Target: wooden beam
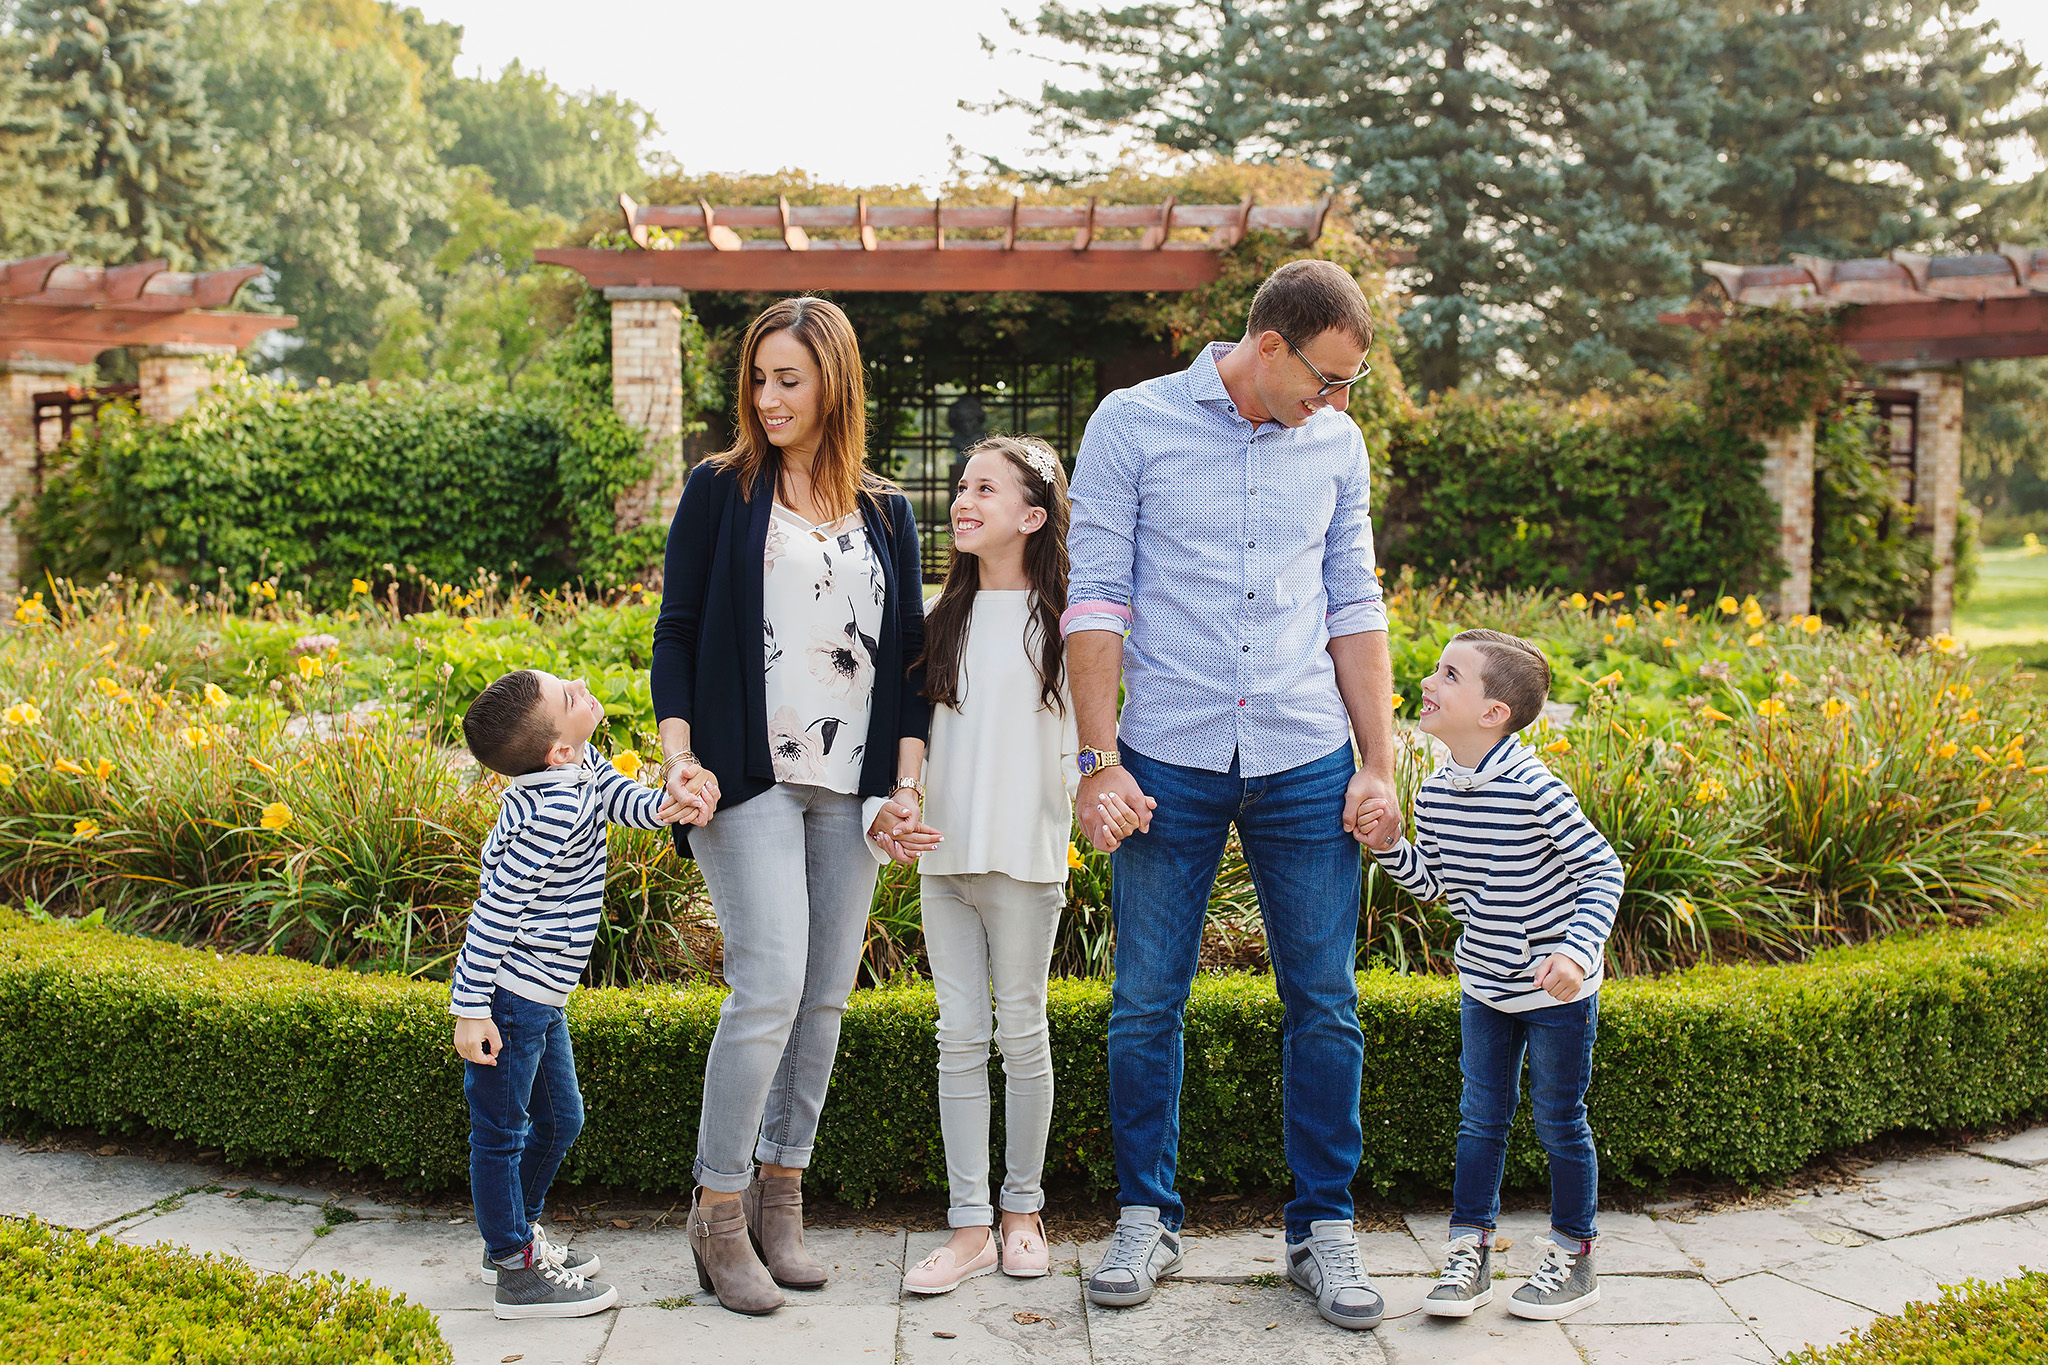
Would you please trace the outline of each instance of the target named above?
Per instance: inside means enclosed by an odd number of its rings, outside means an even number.
[[[1923,362],[1931,365],[1967,359],[2048,356],[2048,294],[2023,297],[1868,305],[1849,311],[1838,325],[1839,340],[1867,363],[1888,364]]]
[[[1141,249],[1157,250],[1165,246],[1171,232],[1174,218],[1175,196],[1169,194],[1161,207],[1157,224],[1147,228],[1141,240]]]
[[[81,364],[116,346],[186,344],[244,347],[266,332],[295,326],[295,316],[199,311],[164,313],[113,308],[59,309],[0,300],[0,359],[47,359]]]
[[[863,194],[857,197],[857,229],[859,245],[863,251],[875,251],[877,244],[876,234],[870,223],[870,211],[867,197]]]
[[[1097,197],[1091,196],[1086,207],[1086,214],[1081,226],[1076,229],[1073,245],[1073,249],[1078,252],[1086,251],[1091,247],[1097,212]]]
[[[881,242],[877,251],[860,250],[853,243],[831,244],[841,249],[788,252],[772,241],[749,244],[769,249],[726,250],[614,251],[586,248],[548,248],[536,252],[535,260],[576,270],[593,287],[666,285],[688,290],[898,292],[953,291],[1120,292],[1193,289],[1214,281],[1222,268],[1218,253],[1205,249],[1140,251],[1136,242],[1098,243],[1095,250],[1073,250],[1056,243],[1019,243],[1020,250],[1004,251],[1000,242],[952,242],[941,252],[927,242]]]
[[[790,207],[785,196],[778,196],[778,206],[780,225],[784,246],[791,251],[808,251],[810,244],[808,236],[803,228],[792,223],[790,215]]]
[[[740,251],[741,243],[736,233],[729,227],[718,223],[713,208],[700,197],[699,204],[706,238],[713,248],[721,252]]]
[[[625,229],[630,240],[637,246],[644,249],[648,247],[649,239],[647,224],[641,221],[638,216],[638,204],[623,191],[618,194],[618,204],[624,220]]]

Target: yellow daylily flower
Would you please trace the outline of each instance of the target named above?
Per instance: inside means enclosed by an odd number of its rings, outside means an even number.
[[[95,685],[102,694],[108,697],[114,697],[122,690],[119,684],[113,679],[105,676],[95,679]]]
[[[1787,708],[1783,702],[1775,698],[1768,698],[1758,704],[1756,709],[1758,715],[1769,718],[1785,715]]]
[[[1760,630],[1746,638],[1745,644],[1750,647],[1757,647],[1765,644],[1765,637]]]
[[[146,623],[137,623],[135,627],[135,634],[138,641],[145,638],[154,631],[152,627]]]
[[[620,773],[630,779],[635,779],[644,764],[636,750],[630,748],[621,751],[612,758],[612,764]]]
[[[217,709],[225,709],[231,702],[231,696],[216,684],[209,682],[204,687],[203,695],[206,702]]]
[[[1694,919],[1695,912],[1692,904],[1683,896],[1675,898],[1673,909],[1682,921],[1689,923]]]
[[[1830,697],[1822,705],[1822,712],[1825,718],[1834,719],[1841,715],[1849,709],[1847,704],[1836,698]]]
[[[1782,670],[1775,680],[1778,686],[1782,688],[1789,687],[1797,687],[1803,685],[1800,679],[1788,671]]]
[[[1702,780],[1697,787],[1694,794],[1694,801],[1699,804],[1711,804],[1726,801],[1729,795],[1728,790],[1723,782],[1719,778],[1709,777]]]
[[[1959,642],[1952,636],[1945,632],[1936,635],[1931,642],[1933,648],[1938,652],[1945,654],[1952,654],[1957,652],[1960,647]]]
[[[1973,724],[1980,720],[1980,713],[1977,708],[1971,707],[1964,711],[1958,718],[1960,723]]]
[[[246,761],[267,775],[274,778],[278,776],[278,770],[271,765],[259,759],[245,755]]]
[[[370,586],[366,581],[359,578],[351,578],[351,595],[360,595],[367,594],[371,591]]]
[[[55,771],[73,775],[85,775],[87,770],[79,764],[67,758],[60,758],[53,765]]]
[[[1588,600],[1583,593],[1575,592],[1568,598],[1568,603],[1574,610],[1584,610],[1588,605]]]
[[[195,749],[210,747],[213,737],[209,730],[201,726],[186,726],[178,732],[188,747]]]
[[[302,678],[309,681],[322,676],[325,670],[322,660],[315,655],[305,654],[298,657],[297,668]]]
[[[1734,615],[1740,610],[1740,606],[1734,597],[1725,595],[1717,601],[1718,609],[1725,615]]]
[[[1995,757],[1981,746],[1972,744],[1970,751],[1973,755],[1988,764],[1996,761]]]
[[[1953,742],[1946,742],[1936,748],[1933,752],[1936,758],[1945,760],[1954,757],[1960,750],[1958,745]]]
[[[0,763],[0,787],[12,787],[18,776],[17,770],[10,764]]]
[[[1595,688],[1617,686],[1623,681],[1622,674],[1618,671],[1614,671],[1598,679],[1591,685]]]
[[[1623,630],[1630,630],[1635,628],[1636,620],[1633,614],[1625,612],[1617,615],[1614,619],[1614,623],[1617,628]]]
[[[114,770],[114,766],[110,760],[102,759],[95,764],[94,774],[100,781],[104,782]]]
[[[1705,720],[1726,722],[1734,720],[1732,716],[1708,705],[1699,712],[1700,717]]]
[[[1572,748],[1569,739],[1561,737],[1549,744],[1542,746],[1543,752],[1562,755],[1571,752]]]
[[[1665,636],[1662,641],[1663,646],[1668,648],[1677,646],[1679,641],[1673,637]]]
[[[1085,864],[1075,844],[1070,841],[1067,851],[1067,866],[1071,869],[1085,869]]]
[[[33,703],[20,703],[6,709],[0,716],[8,725],[19,726],[30,726],[39,723],[41,714]]]
[[[266,830],[281,830],[293,823],[295,816],[288,804],[281,802],[274,802],[264,808],[259,824]]]
[[[17,622],[26,625],[46,623],[50,619],[48,610],[41,601],[41,593],[19,604],[16,609],[14,615]]]
[[[1985,797],[1980,799],[1975,808],[1975,813],[1980,815],[1988,811],[1993,807],[1994,803],[1990,797]]]
[[[88,817],[77,820],[73,827],[73,837],[77,840],[90,840],[96,838],[101,832],[101,828],[96,820]]]
[[[1816,615],[1809,615],[1801,623],[1801,629],[1808,635],[1817,634],[1823,629],[1823,621]]]

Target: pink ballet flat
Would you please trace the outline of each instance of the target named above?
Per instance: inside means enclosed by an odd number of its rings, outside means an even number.
[[[1048,1275],[1050,1266],[1050,1255],[1041,1220],[1037,1230],[1015,1229],[1004,1239],[1000,1267],[1006,1275],[1015,1278],[1036,1278]]]
[[[992,1229],[982,1250],[964,1263],[959,1262],[950,1246],[943,1245],[906,1272],[903,1283],[907,1292],[925,1295],[933,1295],[951,1292],[966,1280],[995,1271],[998,1267],[998,1246]]]

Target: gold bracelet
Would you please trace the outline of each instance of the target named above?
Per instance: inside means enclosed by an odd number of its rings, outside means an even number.
[[[680,764],[688,764],[701,768],[701,764],[692,750],[686,749],[667,757],[663,762],[659,771],[659,784],[665,786],[669,780],[673,769]]]
[[[900,778],[891,789],[890,793],[892,797],[899,791],[908,788],[915,792],[921,808],[925,800],[925,787],[919,780],[907,778]]]

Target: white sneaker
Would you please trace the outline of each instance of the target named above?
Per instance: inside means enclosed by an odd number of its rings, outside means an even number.
[[[1354,1225],[1348,1220],[1324,1220],[1311,1223],[1308,1240],[1287,1243],[1289,1279],[1316,1296],[1319,1314],[1328,1322],[1350,1330],[1366,1330],[1378,1326],[1384,1318],[1384,1303],[1361,1264]]]
[[[586,1277],[594,1275],[601,1269],[601,1259],[597,1254],[573,1249],[565,1245],[551,1242],[538,1222],[531,1225],[530,1232],[536,1261],[552,1265]],[[487,1285],[497,1285],[499,1268],[486,1250],[483,1255],[480,1273],[481,1282]]]
[[[1096,1305],[1122,1307],[1144,1303],[1153,1294],[1158,1279],[1174,1272],[1182,1263],[1179,1235],[1164,1228],[1156,1208],[1145,1206],[1123,1207],[1111,1242],[1086,1288],[1087,1298]]]

